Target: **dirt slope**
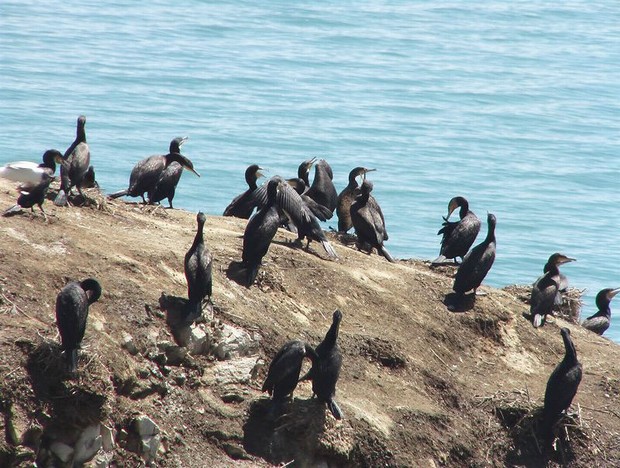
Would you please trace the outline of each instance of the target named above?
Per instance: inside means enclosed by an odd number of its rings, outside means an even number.
[[[236,282],[235,263],[240,260],[244,220],[208,216],[204,236],[214,256],[214,319],[203,325],[214,343],[224,323],[247,331],[259,345],[222,361],[209,352],[191,353],[176,361],[160,352],[174,340],[157,305],[162,292],[181,297],[186,294],[182,260],[195,234],[195,213],[141,206],[115,201],[96,206],[60,209],[46,202],[49,221],[26,214],[0,220],[0,410],[4,415],[5,438],[0,444],[0,464],[33,461],[37,447],[66,430],[100,422],[112,428],[116,442],[107,460],[122,467],[143,464],[129,440],[131,421],[138,415],[148,415],[161,429],[161,443],[153,459],[156,466],[229,466],[233,461],[246,467],[295,462],[295,466],[539,466],[562,463],[572,466],[620,466],[620,346],[559,319],[537,331],[520,315],[527,307],[508,292],[484,287],[471,311],[451,314],[443,303],[450,290],[452,271],[437,272],[421,261],[386,262],[382,257],[364,255],[332,238],[340,260],[328,261],[320,245],[312,244],[309,253],[288,244],[293,235],[280,230],[268,254],[257,284],[249,289]],[[344,313],[339,342],[345,359],[336,397],[346,417],[339,423],[311,398],[310,384],[301,383],[281,420],[268,420],[265,394],[259,393],[269,360],[286,340],[303,339],[317,345],[327,330],[336,307]],[[559,326],[569,326],[585,373],[572,409],[580,411],[560,433],[556,451],[541,455],[534,431],[548,376],[564,354]],[[91,308],[77,378],[67,379],[59,365],[54,309],[56,295],[69,279],[99,278],[105,292]],[[0,181],[0,207],[8,207],[16,200],[13,187]],[[135,349],[127,345],[129,335]]]

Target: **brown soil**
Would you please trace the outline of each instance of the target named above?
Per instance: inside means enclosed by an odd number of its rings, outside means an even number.
[[[86,207],[57,208],[46,202],[49,221],[28,213],[0,220],[0,413],[4,437],[0,442],[0,465],[32,462],[34,454],[10,434],[32,428],[45,431],[103,421],[121,434],[135,414],[145,414],[158,424],[164,437],[156,466],[267,466],[295,461],[294,466],[537,466],[560,464],[571,466],[620,466],[620,346],[559,318],[536,331],[521,315],[528,308],[509,291],[483,287],[469,311],[450,313],[444,304],[454,269],[433,270],[423,261],[408,260],[390,264],[380,256],[361,253],[331,237],[340,260],[328,261],[320,246],[312,243],[309,253],[288,243],[295,236],[280,230],[267,256],[256,285],[247,288],[235,281],[235,265],[240,259],[244,220],[209,216],[205,228],[206,241],[214,257],[214,289],[215,319],[260,334],[262,344],[258,354],[267,364],[245,383],[227,383],[213,377],[218,361],[212,356],[193,356],[177,365],[159,364],[151,351],[159,341],[174,341],[157,304],[162,291],[179,297],[186,294],[182,260],[195,234],[195,213],[100,200]],[[259,392],[270,358],[287,339],[304,339],[316,345],[324,336],[336,307],[344,313],[339,341],[344,360],[337,397],[346,419],[337,421],[311,398],[310,384],[301,382],[283,417],[274,422],[267,417],[266,395]],[[98,278],[105,292],[91,308],[77,378],[62,378],[54,312],[55,296],[68,279]],[[535,430],[548,376],[564,354],[559,326],[570,328],[585,374],[569,415],[560,428],[555,450],[542,454]],[[119,466],[137,466],[138,458],[118,436],[113,463]],[[15,188],[0,181],[0,208],[15,202]],[[124,333],[132,336],[139,352],[133,356],[122,347]]]

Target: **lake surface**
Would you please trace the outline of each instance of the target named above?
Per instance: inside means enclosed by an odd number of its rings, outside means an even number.
[[[183,150],[203,177],[184,173],[176,194],[175,207],[219,215],[234,195],[245,189],[243,171],[252,162],[268,169],[268,175],[293,176],[300,161],[316,156],[330,161],[338,191],[346,185],[349,169],[359,165],[378,168],[371,176],[390,231],[388,248],[395,257],[432,259],[438,255],[440,225],[451,196],[462,195],[470,200],[471,208],[485,221],[487,210],[497,216],[498,257],[485,283],[496,286],[534,282],[551,252],[559,251],[579,260],[562,268],[573,286],[586,289],[582,318],[595,312],[594,296],[603,287],[620,287],[619,221],[614,212],[620,175],[620,9],[616,1],[421,2],[248,2],[242,1],[132,2],[20,1],[4,0],[0,6],[0,164],[16,160],[37,160],[47,148],[66,149],[74,138],[77,115],[87,115],[87,135],[99,183],[107,193],[125,188],[134,163],[150,154],[165,153],[173,136],[190,136]],[[620,314],[606,335],[620,342]]]

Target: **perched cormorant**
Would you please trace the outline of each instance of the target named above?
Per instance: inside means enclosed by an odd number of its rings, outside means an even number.
[[[53,203],[58,206],[67,206],[67,198],[70,194],[72,187],[76,187],[80,195],[84,196],[81,189],[81,183],[89,168],[90,162],[90,151],[86,139],[85,127],[86,119],[85,115],[80,115],[77,120],[76,138],[66,151],[63,158],[60,169],[61,183],[60,189]]]
[[[342,312],[338,309],[333,312],[333,322],[324,339],[316,348],[316,358],[313,362],[310,370],[301,380],[311,379],[313,392],[321,402],[325,402],[333,415],[337,419],[342,419],[344,415],[334,399],[336,391],[336,384],[338,380],[342,363],[342,356],[337,343],[340,323],[342,319]]]
[[[231,216],[245,219],[249,219],[256,205],[252,195],[257,188],[257,179],[264,176],[260,171],[263,169],[256,164],[252,164],[245,170],[245,179],[248,186],[247,190],[234,198],[224,211],[223,216]]]
[[[542,416],[542,433],[547,442],[551,443],[553,439],[553,427],[559,420],[562,413],[569,408],[576,393],[582,377],[582,366],[577,359],[576,351],[570,336],[570,331],[566,328],[562,328],[561,333],[564,343],[565,351],[565,355],[563,359],[556,367],[552,373],[547,383],[544,400],[544,406]]]
[[[294,340],[287,343],[280,349],[271,362],[266,379],[262,387],[262,392],[267,391],[272,397],[274,405],[278,405],[285,401],[287,397],[293,393],[298,383],[300,373],[303,361],[305,357],[315,360],[316,354],[310,345],[301,341]]]
[[[303,200],[301,196],[288,183],[284,182],[280,187],[276,199],[277,206],[285,213],[297,229],[298,241],[302,241],[307,238],[306,250],[311,241],[315,241],[320,242],[328,255],[333,258],[337,258],[337,254],[331,245],[320,226],[317,218]]]
[[[267,252],[280,224],[280,216],[276,202],[277,194],[283,184],[288,185],[279,177],[272,177],[267,184],[267,203],[253,215],[249,220],[244,231],[243,242],[242,262],[247,272],[247,285],[251,286],[256,278],[262,259]]]
[[[487,219],[488,231],[486,237],[483,242],[474,247],[464,258],[458,269],[454,279],[453,289],[460,298],[464,294],[473,289],[474,295],[491,268],[494,262],[496,254],[496,239],[495,235],[496,221],[496,217],[492,214],[488,212]]]
[[[56,164],[61,162],[63,157],[61,153],[57,150],[52,149],[46,151],[43,156],[43,162],[37,165],[36,163],[24,161],[9,163],[0,169],[0,177],[21,183],[18,188],[20,195],[17,200],[17,204],[5,211],[2,216],[10,216],[21,212],[21,208],[30,208],[34,213],[34,205],[38,205],[45,219],[47,220],[45,212],[42,206],[51,181],[54,179]]]
[[[456,257],[463,259],[473,244],[480,230],[481,225],[480,221],[474,213],[469,210],[469,203],[464,197],[458,196],[451,199],[448,206],[448,214],[444,219],[443,227],[438,231],[438,235],[443,234],[441,242],[440,256],[431,263],[436,264],[440,264],[446,259],[453,259],[456,264]],[[459,206],[460,208],[459,214],[460,220],[456,222],[452,222],[448,220],[450,216]]]
[[[127,195],[133,197],[142,197],[143,202],[147,203],[144,194],[148,192],[149,201],[157,184],[163,180],[162,177],[166,169],[172,162],[176,162],[180,164],[182,168],[189,170],[200,177],[200,174],[195,170],[191,161],[180,153],[180,148],[187,139],[187,137],[177,137],[170,142],[169,153],[165,155],[154,155],[142,160],[135,165],[131,173],[128,188],[109,195],[110,198],[116,198]],[[174,196],[174,190],[163,190],[167,186],[162,185],[160,193],[164,193],[162,199],[170,195]],[[179,178],[175,181],[171,179],[175,188]],[[167,177],[171,174],[167,172]],[[169,200],[171,204],[171,198]]]
[[[333,183],[333,172],[326,160],[322,159],[315,164],[315,175],[312,184],[306,193],[307,196],[314,200],[319,204],[328,208],[332,215],[338,204],[338,194]],[[303,181],[307,184],[306,180]]]
[[[98,281],[92,278],[88,278],[81,282],[69,282],[59,293],[56,300],[56,319],[61,338],[62,349],[71,372],[75,372],[77,365],[77,349],[79,348],[84,335],[88,314],[89,305],[97,301],[101,294],[101,287]]]
[[[189,309],[194,311],[191,318],[198,318],[202,313],[202,301],[206,298],[210,301],[212,294],[212,256],[209,250],[204,244],[203,230],[206,219],[205,213],[199,212],[197,215],[197,231],[192,245],[186,254],[184,260],[184,268],[188,289]]]
[[[582,326],[587,329],[594,332],[599,335],[601,335],[609,328],[611,320],[611,314],[610,303],[613,298],[620,292],[620,288],[612,289],[614,288],[606,288],[599,292],[596,297],[596,303],[598,310],[598,312],[582,322]]]
[[[341,192],[338,196],[337,201],[338,231],[342,233],[348,232],[353,226],[351,219],[350,208],[355,199],[361,192],[356,178],[361,175],[364,180],[367,172],[375,171],[375,169],[369,169],[362,167],[357,167],[350,171],[348,179],[349,180],[348,184]]]
[[[530,314],[534,327],[539,327],[544,324],[547,315],[551,314],[559,289],[561,280],[560,276],[559,265],[570,262],[575,261],[575,259],[567,257],[560,253],[554,253],[549,258],[544,268],[545,274],[538,279],[534,284],[532,288],[530,300]]]
[[[357,246],[360,250],[370,245],[369,254],[373,247],[390,262],[394,262],[393,258],[384,246],[384,241],[388,240],[388,234],[385,225],[385,220],[381,208],[371,193],[373,186],[372,181],[364,180],[360,189],[360,193],[352,204],[350,210],[351,220],[357,236]]]

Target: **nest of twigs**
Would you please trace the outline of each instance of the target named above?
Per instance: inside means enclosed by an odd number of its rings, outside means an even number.
[[[560,304],[556,304],[553,309],[554,315],[576,324],[580,324],[580,315],[583,302],[581,298],[586,289],[568,288],[561,296],[562,300]],[[510,293],[525,304],[530,305],[530,300],[532,287],[528,285],[509,285],[502,289]]]

